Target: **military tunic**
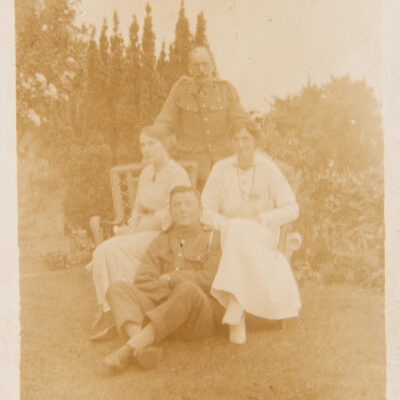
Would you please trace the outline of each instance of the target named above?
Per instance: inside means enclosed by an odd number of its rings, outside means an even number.
[[[198,179],[205,180],[215,162],[231,154],[229,135],[232,123],[236,120],[250,118],[241,104],[237,91],[231,83],[225,80],[215,79],[207,86],[199,86],[190,76],[182,76],[174,85],[160,113],[156,119],[154,124],[161,124],[178,138],[178,158],[196,160],[199,164]]]
[[[122,282],[112,284],[107,293],[107,299],[110,305],[118,331],[122,335],[121,326],[128,321],[142,326],[145,317],[151,321],[155,328],[157,341],[173,333],[178,337],[187,340],[197,340],[210,335],[214,332],[216,320],[220,321],[222,316],[222,309],[209,294],[217,269],[221,254],[219,233],[206,231],[200,225],[195,228],[182,232],[173,227],[167,231],[160,234],[150,245],[139,268],[133,284]],[[171,276],[169,281],[159,279],[160,276],[167,273]]]

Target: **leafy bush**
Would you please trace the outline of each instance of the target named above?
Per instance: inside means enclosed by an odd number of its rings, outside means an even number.
[[[383,288],[384,276],[384,187],[381,119],[378,104],[371,91],[363,82],[353,82],[346,77],[340,79],[332,78],[330,82],[320,87],[307,85],[298,95],[284,99],[275,99],[271,112],[258,121],[266,132],[264,148],[269,154],[303,171],[302,182],[296,197],[300,206],[300,217],[295,226],[303,236],[303,248],[294,255],[293,266],[301,280],[316,280],[319,275],[323,282],[348,282]]]
[[[107,145],[92,145],[90,146],[72,146],[70,160],[66,166],[64,179],[65,179],[67,189],[64,204],[65,215],[69,225],[69,229],[83,228],[88,229],[89,220],[91,216],[98,215],[104,218],[112,219],[110,212],[112,212],[112,203],[109,173],[111,166],[111,151]]]

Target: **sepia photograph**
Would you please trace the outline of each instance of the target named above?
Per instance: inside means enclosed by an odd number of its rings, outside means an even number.
[[[388,281],[388,263],[398,263],[388,252],[388,208],[394,201],[384,192],[392,178],[388,169],[385,103],[385,2],[381,0],[219,0],[15,0],[12,7],[15,63],[13,87],[15,108],[15,231],[18,271],[15,283],[18,304],[17,397],[24,400],[48,399],[299,400],[371,400],[388,398],[394,391],[388,384],[388,365],[394,366],[387,335],[393,327],[386,320],[389,284],[398,286],[396,278]]]

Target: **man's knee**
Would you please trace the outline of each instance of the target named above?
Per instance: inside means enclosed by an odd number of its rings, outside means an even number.
[[[189,302],[195,306],[199,306],[203,304],[207,299],[207,297],[200,287],[194,283],[190,281],[186,281],[180,283],[175,286],[174,290],[175,294],[183,297],[182,301]]]
[[[187,319],[176,334],[178,338],[185,340],[194,341],[200,340],[213,334],[215,330],[215,324],[212,307],[209,299],[205,292],[198,286],[192,282],[183,282],[175,287],[176,300],[178,301],[178,307],[182,309],[186,309],[187,315]]]
[[[92,258],[94,260],[101,256],[103,254],[104,250],[105,242],[103,242],[98,246],[96,247],[93,253]]]
[[[108,251],[111,248],[115,248],[119,244],[121,236],[115,236],[110,238],[109,238],[104,241],[98,245],[95,249],[93,253],[93,258],[97,255],[101,255]]]
[[[108,239],[99,244],[95,249],[93,253],[92,258],[95,262],[95,266],[97,264],[96,261],[96,260],[103,259],[107,253],[110,247],[111,245],[112,247],[112,239],[114,238],[109,238],[111,239]]]

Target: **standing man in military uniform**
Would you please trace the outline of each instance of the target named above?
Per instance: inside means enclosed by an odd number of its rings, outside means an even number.
[[[156,119],[154,124],[163,124],[171,133],[176,134],[177,140],[178,159],[187,159],[197,161],[199,165],[198,176],[199,188],[203,187],[213,164],[217,161],[230,155],[229,131],[234,120],[250,118],[241,104],[238,94],[234,86],[228,81],[216,78],[216,70],[212,55],[206,47],[200,46],[194,48],[189,54],[189,76],[184,75],[175,83],[160,113]]]

